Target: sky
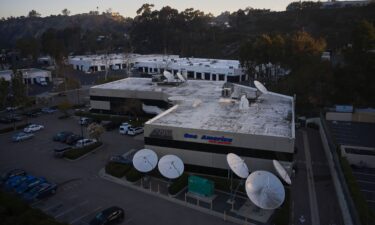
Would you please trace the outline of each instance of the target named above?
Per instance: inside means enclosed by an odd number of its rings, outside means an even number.
[[[30,10],[34,9],[44,17],[45,16],[61,14],[61,11],[65,8],[71,11],[71,15],[93,11],[98,7],[100,13],[110,8],[111,8],[113,12],[118,12],[122,15],[128,17],[134,17],[136,14],[136,10],[140,8],[143,3],[151,3],[155,5],[154,9],[159,9],[164,6],[168,5],[181,11],[187,8],[193,8],[198,9],[206,13],[210,12],[216,16],[225,11],[233,12],[239,9],[244,9],[249,6],[255,8],[264,8],[276,11],[283,11],[292,0],[163,0],[98,0],[0,0],[0,17],[19,16],[26,16]]]

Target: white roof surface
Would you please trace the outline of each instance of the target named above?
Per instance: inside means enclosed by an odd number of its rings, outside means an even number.
[[[250,87],[234,84],[234,88],[232,98],[221,98],[222,88],[225,82],[221,81],[190,80],[179,86],[175,86],[157,85],[151,82],[151,78],[129,78],[112,82],[92,87],[92,89],[107,89],[124,90],[138,92],[161,92],[166,95],[166,99],[171,100],[176,105],[172,109],[168,110],[152,119],[146,123],[165,126],[178,127],[248,134],[274,136],[294,138],[294,134],[292,126],[293,114],[293,97],[282,95],[270,92],[266,95],[262,95],[256,100],[250,101],[249,108],[240,110],[239,106],[241,94],[246,93],[248,98],[255,98],[256,89]]]

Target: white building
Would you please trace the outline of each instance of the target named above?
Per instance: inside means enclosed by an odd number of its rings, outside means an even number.
[[[24,83],[35,84],[39,78],[45,78],[47,82],[52,82],[51,72],[50,71],[33,68],[30,68],[26,69],[19,69],[18,71],[22,73],[24,81]],[[10,81],[13,75],[13,71],[11,70],[2,70],[4,71],[0,71],[0,78],[4,78],[6,81]]]
[[[139,71],[140,73],[148,75],[157,73],[161,73],[165,70],[169,71],[174,74],[178,72],[187,74],[188,79],[207,80],[238,82],[244,81],[248,79],[240,65],[240,61],[236,60],[207,59],[199,58],[181,58],[177,55],[157,55],[121,54],[111,54],[109,55],[99,55],[77,56],[69,57],[69,64],[73,65],[74,69],[89,72],[103,71],[107,68],[114,70],[128,68],[129,66]]]
[[[186,168],[190,171],[225,174],[227,169],[226,154],[231,152],[239,155],[245,159],[251,170],[261,169],[272,170],[272,160],[276,159],[282,162],[287,169],[291,168],[293,159],[295,138],[294,117],[294,98],[270,92],[262,96],[255,88],[219,81],[189,80],[179,85],[169,85],[152,82],[151,78],[128,78],[117,81],[95,86],[90,89],[90,99],[91,107],[94,112],[116,114],[121,113],[121,108],[131,101],[133,105],[138,105],[141,109],[157,107],[165,111],[146,122],[144,136],[145,147],[156,151],[159,157],[168,154],[175,154],[183,160]],[[245,100],[241,101],[241,98],[249,100],[248,108]]]

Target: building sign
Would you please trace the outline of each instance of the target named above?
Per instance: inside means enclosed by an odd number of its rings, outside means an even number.
[[[227,145],[232,144],[233,139],[231,138],[227,138],[223,136],[220,137],[207,135],[202,135],[200,138],[197,134],[193,134],[185,133],[184,136],[184,138],[191,139],[199,139],[205,141],[206,141],[213,144],[223,144]]]
[[[154,138],[165,139],[172,140],[173,138],[172,130],[167,129],[163,129],[157,128],[155,130],[154,128],[149,136],[150,137]]]

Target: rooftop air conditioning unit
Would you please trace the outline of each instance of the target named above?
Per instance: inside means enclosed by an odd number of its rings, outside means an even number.
[[[223,88],[222,91],[222,97],[230,98],[228,97],[230,97],[232,93],[232,89],[227,87],[228,88]]]

